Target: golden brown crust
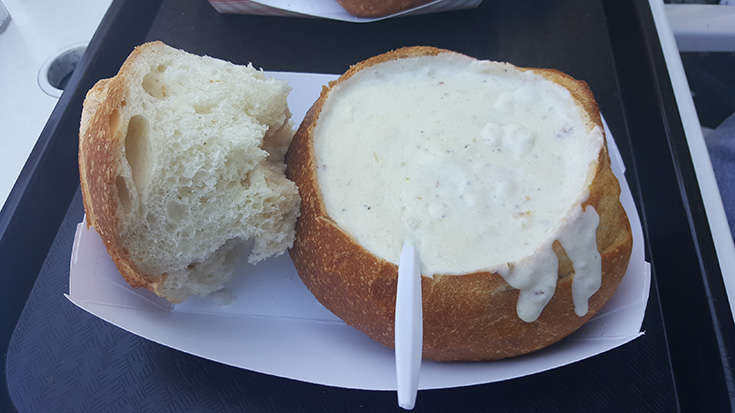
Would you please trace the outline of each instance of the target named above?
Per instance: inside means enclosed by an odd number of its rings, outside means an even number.
[[[119,225],[120,218],[118,209],[119,201],[118,190],[125,190],[117,182],[127,127],[121,120],[121,114],[126,104],[126,93],[130,67],[132,63],[145,48],[155,46],[161,42],[154,42],[139,46],[132,52],[114,78],[100,80],[86,95],[80,127],[79,156],[79,167],[81,188],[88,226],[94,227],[104,242],[105,246],[121,274],[133,288],[145,287],[153,291],[162,283],[162,275],[146,274],[136,269],[127,250],[121,243]]]
[[[602,260],[602,285],[589,301],[589,312],[581,318],[575,314],[571,291],[573,272],[571,262],[558,242],[553,245],[559,259],[559,279],[555,294],[536,321],[529,323],[523,321],[515,314],[519,292],[508,285],[500,275],[485,272],[456,276],[422,277],[424,336],[423,356],[438,361],[463,360],[494,360],[528,353],[550,345],[575,331],[596,314],[614,293],[626,270],[632,246],[632,236],[626,213],[619,201],[620,187],[612,172],[606,146],[603,146],[586,205],[593,206],[600,217],[597,240]],[[300,277],[320,302],[350,325],[355,327],[382,344],[393,347],[393,334],[397,266],[374,256],[359,245],[327,215],[317,180],[312,135],[321,110],[331,88],[349,78],[363,68],[389,60],[454,52],[428,47],[412,47],[400,49],[371,58],[352,67],[341,77],[324,88],[297,131],[287,156],[287,176],[297,184],[302,199],[300,216],[296,226],[297,237],[290,254]],[[557,71],[542,69],[529,69],[568,88],[589,117],[588,127],[602,126],[596,103],[587,85]]]
[[[407,10],[430,2],[434,0],[337,0],[338,3],[349,13],[357,17],[373,18],[386,16]]]

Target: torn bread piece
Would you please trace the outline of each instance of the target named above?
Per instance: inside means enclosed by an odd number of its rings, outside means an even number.
[[[122,276],[135,288],[144,287],[176,304],[193,295],[204,295],[220,289],[230,277],[240,257],[250,249],[249,262],[254,263],[281,254],[292,245],[300,201],[295,184],[285,178],[283,157],[294,134],[286,99],[291,89],[286,82],[270,78],[251,66],[240,66],[214,58],[195,56],[156,41],[136,47],[115,77],[98,82],[86,95],[80,128],[79,162],[81,186],[88,223],[99,233]]]

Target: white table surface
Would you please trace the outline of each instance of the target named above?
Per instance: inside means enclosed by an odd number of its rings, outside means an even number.
[[[2,0],[11,17],[11,21],[5,31],[0,34],[0,205],[4,204],[14,184],[57,102],[57,98],[49,96],[41,90],[38,81],[38,73],[45,62],[59,51],[71,45],[89,42],[112,0]]]

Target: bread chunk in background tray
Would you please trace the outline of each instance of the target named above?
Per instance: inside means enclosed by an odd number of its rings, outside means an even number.
[[[349,13],[357,17],[373,18],[387,16],[407,10],[432,2],[433,0],[337,0],[338,3]]]

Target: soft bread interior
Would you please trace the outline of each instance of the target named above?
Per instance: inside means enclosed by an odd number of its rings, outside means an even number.
[[[248,240],[252,241],[249,262],[255,263],[269,256],[281,254],[292,244],[299,200],[295,185],[285,178],[283,157],[293,134],[286,99],[290,89],[287,83],[269,78],[250,66],[239,66],[212,58],[196,56],[153,42],[138,49],[130,58],[117,77],[103,83],[89,96],[82,124],[93,122],[97,108],[107,95],[122,98],[105,119],[119,150],[106,160],[90,160],[113,163],[112,200],[121,252],[133,271],[148,281],[146,286],[175,303],[193,294],[206,294],[220,288],[229,277]],[[87,127],[83,125],[81,133],[85,135]]]

